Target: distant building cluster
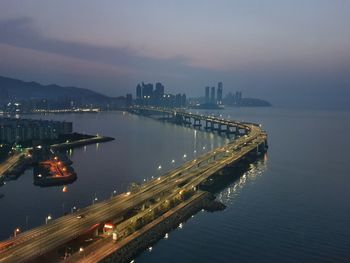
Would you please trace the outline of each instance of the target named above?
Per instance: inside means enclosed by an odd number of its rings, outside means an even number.
[[[214,104],[221,105],[222,105],[223,101],[223,83],[219,81],[218,86],[216,91],[216,87],[212,87],[210,88],[209,86],[205,87],[205,104],[209,104],[216,105]]]
[[[186,94],[178,94],[174,95],[165,93],[165,89],[163,84],[159,82],[156,83],[155,86],[151,83],[146,84],[143,82],[137,85],[136,90],[136,104],[139,105],[155,106],[168,107],[186,107],[187,102],[186,101]]]
[[[49,121],[43,120],[19,119],[11,118],[0,118],[0,142],[8,144],[18,143],[27,141],[36,140],[40,141],[50,139],[57,139],[60,135],[72,133],[73,127],[72,123],[70,122]]]
[[[234,92],[230,92],[225,96],[223,98],[223,83],[218,81],[217,87],[213,86],[214,87],[206,86],[205,88],[204,97],[196,98],[189,98],[188,103],[190,108],[205,109],[222,109],[225,107],[261,107],[272,106],[269,102],[261,99],[253,98],[243,98],[241,91]]]

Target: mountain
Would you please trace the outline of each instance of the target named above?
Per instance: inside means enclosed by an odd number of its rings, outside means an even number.
[[[38,83],[34,82],[26,82],[21,80],[5,77],[0,76],[0,101],[25,101],[32,100],[36,101],[46,99],[44,100],[61,101],[77,101],[81,103],[103,103],[109,101],[109,97],[93,91],[87,89],[72,87],[64,87],[53,84],[49,85],[42,85]]]

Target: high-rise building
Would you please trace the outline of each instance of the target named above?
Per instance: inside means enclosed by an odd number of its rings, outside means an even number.
[[[182,98],[181,105],[182,107],[186,107],[187,103],[187,101],[186,94],[182,94]]]
[[[163,85],[159,82],[157,82],[155,86],[154,96],[157,98],[160,98],[164,96],[164,85]]]
[[[217,96],[217,104],[220,104],[218,105],[222,104],[223,96],[223,83],[221,82],[218,83]]]
[[[209,95],[210,91],[210,87],[208,86],[206,87],[205,88],[205,102],[206,104],[210,103]]]
[[[211,90],[211,95],[210,102],[211,104],[215,104],[215,87],[212,87]]]
[[[180,94],[176,94],[175,97],[175,107],[181,107],[182,105],[182,95]]]
[[[153,84],[149,83],[150,84],[146,84],[142,82],[142,97],[144,100],[147,99],[151,99],[153,96]]]
[[[136,99],[139,100],[142,98],[142,88],[140,84],[138,84],[136,88]]]

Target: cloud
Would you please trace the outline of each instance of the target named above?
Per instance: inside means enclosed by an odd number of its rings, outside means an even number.
[[[190,96],[197,96],[203,94],[203,86],[214,85],[219,81],[224,81],[225,92],[236,90],[242,90],[246,95],[260,97],[268,99],[274,96],[282,100],[282,97],[296,101],[301,96],[309,94],[312,101],[317,93],[326,98],[331,94],[348,94],[350,82],[349,77],[350,69],[348,55],[334,61],[343,63],[340,67],[335,67],[330,58],[326,64],[321,59],[316,70],[313,62],[308,66],[311,70],[301,66],[299,59],[292,63],[270,63],[263,62],[258,69],[249,67],[239,69],[233,66],[227,69],[215,70],[209,67],[205,68],[188,57],[181,56],[160,58],[148,56],[137,49],[126,46],[121,47],[96,45],[82,42],[66,41],[46,36],[36,28],[34,20],[26,17],[8,20],[0,20],[0,73],[16,77],[47,83],[55,83],[63,85],[73,85],[96,90],[111,95],[121,95],[133,91],[137,83],[143,81],[149,82],[162,81],[166,86],[168,92],[185,92]],[[206,64],[213,64],[214,62],[210,60]]]
[[[169,58],[152,58],[144,55],[140,55],[138,51],[127,47],[117,47],[92,45],[87,43],[72,42],[46,37],[35,28],[33,19],[24,17],[10,20],[0,20],[0,43],[22,48],[30,49],[59,55],[101,63],[124,68],[128,71],[135,73],[145,74],[156,71],[166,75],[176,75],[175,72],[186,71],[189,67],[186,58],[180,56]]]

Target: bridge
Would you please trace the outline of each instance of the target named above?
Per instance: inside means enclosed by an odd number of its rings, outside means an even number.
[[[243,135],[250,131],[250,124],[257,126],[259,125],[252,123],[244,123],[232,120],[227,120],[222,118],[200,114],[193,114],[189,112],[182,110],[173,110],[165,108],[149,107],[135,107],[131,109],[131,112],[147,116],[158,116],[158,119],[172,122],[178,124],[196,128],[199,128],[203,126],[205,130],[216,131],[220,133],[233,134],[237,136]]]
[[[156,117],[182,125],[190,126],[198,128],[204,126],[205,129],[227,134],[234,134],[234,139],[224,146],[213,150],[185,163],[179,167],[147,182],[133,187],[129,192],[120,194],[109,199],[99,202],[75,212],[50,221],[46,224],[19,234],[13,238],[0,242],[0,263],[11,262],[33,262],[48,255],[58,256],[54,252],[65,247],[68,243],[73,242],[84,236],[104,236],[104,227],[107,223],[113,225],[113,231],[116,235],[117,243],[131,239],[134,231],[147,226],[156,220],[160,220],[161,216],[171,209],[180,205],[191,197],[201,195],[202,191],[200,188],[203,183],[222,170],[234,167],[237,163],[250,156],[256,156],[267,151],[267,134],[261,129],[260,125],[229,120],[216,117],[194,114],[184,111],[145,107],[135,107],[130,109],[130,113]],[[106,258],[111,252],[102,246],[98,253],[84,255],[84,261],[93,262]],[[79,254],[79,249],[71,252],[73,258]],[[111,246],[112,241],[107,243]],[[88,260],[89,256],[94,259]]]

